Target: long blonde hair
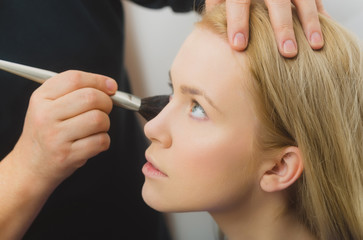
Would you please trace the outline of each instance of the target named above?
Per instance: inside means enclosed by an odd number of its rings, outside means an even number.
[[[298,146],[302,153],[304,161],[304,173],[294,185],[291,202],[299,219],[314,234],[321,239],[363,239],[363,83],[363,55],[359,40],[334,21],[324,16],[320,16],[325,45],[322,50],[314,51],[309,45],[295,11],[293,12],[294,27],[299,49],[298,57],[291,59],[286,59],[279,54],[266,7],[261,4],[253,4],[251,8],[250,25],[250,41],[246,53],[249,59],[250,70],[255,78],[253,83],[259,117],[263,125],[259,135],[259,144],[266,152],[293,145]],[[210,29],[227,40],[226,7],[222,4],[204,15],[198,25]]]

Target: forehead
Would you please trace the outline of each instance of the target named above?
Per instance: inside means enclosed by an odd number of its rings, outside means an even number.
[[[198,80],[204,83],[219,84],[224,80],[229,79],[236,79],[241,84],[241,76],[248,74],[247,62],[247,58],[243,52],[236,52],[231,48],[226,40],[207,29],[204,29],[200,27],[196,27],[184,42],[177,56],[176,57],[172,66],[172,73],[185,77],[199,77]],[[206,76],[210,77],[208,79],[204,78]]]
[[[171,71],[174,87],[183,84],[194,86],[202,89],[214,98],[221,102],[234,101],[238,99],[229,99],[232,97],[240,98],[244,95],[246,90],[245,86],[250,81],[251,77],[248,68],[247,56],[242,52],[237,52],[232,49],[226,40],[209,30],[200,27],[196,27],[186,40],[182,46],[172,65]]]

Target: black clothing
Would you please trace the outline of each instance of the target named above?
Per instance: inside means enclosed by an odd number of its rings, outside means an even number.
[[[141,170],[144,160],[144,153],[146,146],[145,138],[133,112],[117,108],[110,113],[111,123],[111,146],[109,150],[92,159],[59,186],[51,196],[25,236],[25,240],[105,239],[109,240],[118,239],[168,239],[161,215],[145,205],[141,197],[141,188],[143,181]],[[0,59],[6,60],[59,72],[70,69],[75,69],[107,75],[117,80],[120,90],[129,92],[130,88],[123,62],[124,46],[124,18],[121,0],[0,0]],[[28,80],[0,71],[0,160],[10,152],[20,135],[30,95],[39,85]],[[193,9],[194,0],[158,0],[152,1],[134,0],[135,3],[151,8],[158,8],[170,5],[174,11],[188,11]],[[195,1],[200,5],[200,1]]]

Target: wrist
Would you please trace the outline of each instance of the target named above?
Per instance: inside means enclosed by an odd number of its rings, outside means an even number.
[[[24,163],[23,159],[19,156],[12,151],[8,156],[1,161],[0,166],[0,171],[2,175],[2,180],[9,185],[11,185],[14,191],[18,193],[13,193],[20,196],[25,199],[32,198],[47,198],[54,190],[59,184],[57,181],[45,179],[34,171]]]
[[[0,162],[0,230],[0,239],[20,239],[37,215],[44,204],[57,185],[45,181],[28,171],[26,166],[16,159],[14,155],[11,153]]]

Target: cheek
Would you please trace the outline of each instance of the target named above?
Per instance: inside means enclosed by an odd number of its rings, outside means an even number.
[[[205,152],[204,156],[201,151],[199,152],[200,156],[195,160],[199,162],[200,169],[192,169],[193,174],[195,177],[195,181],[190,181],[191,186],[198,186],[199,189],[195,192],[194,197],[198,198],[202,193],[204,197],[205,201],[206,210],[228,207],[226,206],[242,201],[250,191],[251,186],[253,185],[254,177],[251,161],[251,152],[249,146],[245,144],[243,140],[239,141],[236,139],[233,141],[227,140],[222,143],[206,145],[207,150]],[[209,149],[212,145],[212,150]]]
[[[197,138],[175,138],[173,143],[175,147],[169,150],[169,155],[167,167],[167,171],[169,177],[167,181],[159,185],[156,193],[161,199],[158,200],[162,209],[161,211],[203,211],[224,206],[241,199],[245,194],[252,183],[252,173],[249,169],[251,158],[251,151],[249,141],[242,138],[231,138],[231,136],[224,131],[220,133],[215,132],[214,135],[206,134],[207,137],[200,136]],[[184,131],[183,136],[192,136],[195,134],[188,134]]]

